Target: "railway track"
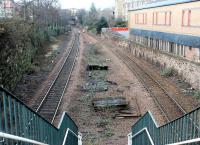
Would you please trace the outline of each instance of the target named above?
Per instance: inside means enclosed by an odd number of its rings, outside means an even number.
[[[78,55],[79,47],[79,36],[77,35],[75,35],[75,37],[73,41],[69,51],[66,57],[64,62],[61,67],[56,77],[51,85],[45,94],[44,98],[42,100],[37,108],[36,112],[37,112],[42,116],[48,121],[52,123],[53,123],[60,105],[62,99],[69,82],[70,77],[75,64],[77,53]]]
[[[123,61],[132,72],[137,76],[139,80],[143,85],[152,97],[154,98],[155,102],[161,111],[165,118],[167,122],[171,121],[177,118],[182,116],[182,115],[186,114],[186,112],[180,104],[162,87],[163,86],[149,74],[138,64],[132,59],[130,58],[126,55],[118,50],[112,50],[114,54]]]

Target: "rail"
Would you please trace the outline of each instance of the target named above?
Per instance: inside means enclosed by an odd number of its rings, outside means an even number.
[[[150,112],[147,112],[137,123],[132,126],[132,136],[133,134],[132,141],[132,145],[139,145],[137,144],[144,145],[152,145],[151,140],[150,142],[149,136],[151,137],[155,145],[180,145],[194,142],[195,141],[199,141],[200,133],[200,127],[199,129],[200,121],[200,107],[193,111],[188,113],[183,116],[168,123],[160,127],[158,127],[153,117]],[[145,129],[144,128],[148,129],[149,135],[148,134],[143,131],[144,132],[140,132]],[[129,141],[130,139],[130,133],[129,135]]]
[[[76,33],[73,39],[74,39],[72,43],[71,47],[65,58],[65,59],[56,76],[51,85],[48,89],[43,99],[40,103],[39,106],[36,111],[37,112],[48,119],[49,122],[53,123],[55,119],[60,104],[68,85],[76,60],[76,57],[78,53],[79,49],[78,43],[79,39],[79,37]],[[51,101],[53,105],[51,105],[51,111],[47,112],[50,103]],[[52,94],[53,92],[54,96]],[[73,58],[71,57],[74,56]],[[62,76],[65,75],[67,76]],[[61,86],[63,87],[60,87]],[[57,89],[58,88],[60,89]]]
[[[0,132],[7,134],[20,137],[24,139],[27,139],[43,143],[43,144],[54,145],[62,145],[65,136],[65,132],[69,129],[74,132],[76,135],[72,134],[71,132],[67,138],[67,143],[64,145],[71,145],[72,141],[74,145],[78,145],[78,128],[74,122],[66,112],[63,113],[62,118],[59,123],[58,127],[55,127],[41,116],[35,112],[27,106],[21,101],[9,92],[3,88],[1,86],[0,88]],[[18,140],[13,140],[5,137],[3,141],[5,145],[12,145],[19,144],[22,142]]]
[[[186,114],[186,112],[182,107],[163,87],[155,78],[148,73],[140,66],[133,60],[122,52],[111,49],[114,54],[122,60],[133,73],[135,73],[139,80],[152,97],[157,105],[164,116],[167,122],[170,122],[170,120],[174,119],[181,116],[181,115]],[[171,107],[165,105],[165,107],[163,107],[163,102],[159,100],[163,100],[164,99],[171,102]],[[150,80],[150,82],[152,81],[158,88],[158,89],[155,89],[155,87],[152,87],[152,84],[147,85],[148,80]],[[175,110],[175,109],[176,106],[176,114],[172,116],[170,112]],[[167,96],[164,98],[160,98],[161,94],[164,94],[161,96]],[[146,78],[143,76],[147,76],[148,79],[145,80],[144,78]],[[136,68],[141,71],[141,72],[136,71]],[[159,89],[160,89],[160,93],[158,95],[158,90]],[[143,74],[145,75],[140,75]],[[164,104],[166,103],[165,101]]]
[[[71,52],[75,42],[74,40],[72,43],[72,45],[69,52],[68,53],[61,67],[56,76],[51,85],[47,91],[44,97],[38,107],[36,111],[37,113],[39,111],[44,102],[47,97],[47,96],[49,93],[52,87],[55,83],[59,76],[59,75],[63,68],[66,62],[68,57],[69,57],[70,53]]]

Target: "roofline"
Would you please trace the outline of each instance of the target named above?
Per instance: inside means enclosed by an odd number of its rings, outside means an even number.
[[[169,4],[164,4],[159,6],[158,4],[158,6],[154,5],[156,6],[144,7],[139,7],[135,9],[129,10],[128,9],[129,12],[134,11],[142,10],[147,9],[155,8],[168,6],[180,4],[186,3],[199,2],[200,2],[200,1],[196,0],[192,0],[190,1],[184,2],[180,2]],[[161,2],[156,2],[159,3]],[[147,5],[148,5],[148,4],[147,3]]]

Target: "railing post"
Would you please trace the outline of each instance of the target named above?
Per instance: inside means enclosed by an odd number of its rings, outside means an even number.
[[[128,145],[132,145],[132,133],[130,133],[126,136],[128,136]]]
[[[79,131],[78,136],[78,145],[82,145],[82,135]]]

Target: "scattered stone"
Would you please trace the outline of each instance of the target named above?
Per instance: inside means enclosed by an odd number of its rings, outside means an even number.
[[[134,114],[118,114],[114,117],[117,118],[127,118],[140,117],[142,115]]]
[[[132,87],[128,86],[124,86],[125,88],[130,89]]]
[[[128,106],[128,101],[127,103],[126,98],[122,97],[117,97],[113,98],[111,97],[106,97],[108,98],[104,98],[94,99],[92,102],[93,106],[96,108],[100,108],[115,107],[124,107]]]
[[[119,113],[126,114],[132,114],[134,112],[130,110],[119,110]]]
[[[88,76],[91,77],[92,77],[92,72],[89,72]]]
[[[106,61],[111,61],[111,59],[106,59]]]
[[[102,82],[98,82],[94,83],[90,82],[91,83],[86,83],[85,85],[81,87],[81,91],[90,92],[92,91],[97,92],[101,92],[109,90],[108,89],[108,85]]]
[[[117,92],[122,93],[124,92],[124,89],[122,87],[118,87],[120,88],[117,88]]]
[[[116,82],[107,80],[106,82],[112,85],[118,85]]]
[[[113,118],[118,119],[124,119],[126,117],[120,117],[116,116]]]

